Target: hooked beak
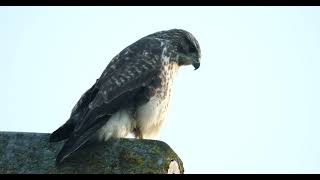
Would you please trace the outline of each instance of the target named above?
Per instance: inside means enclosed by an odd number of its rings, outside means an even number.
[[[192,64],[195,69],[193,70],[197,70],[200,66],[200,58],[196,55],[187,56],[183,54],[178,53],[180,54],[178,54],[178,59],[179,65],[188,65]]]
[[[197,70],[200,66],[200,62],[198,58],[193,58],[192,64],[195,69],[193,70]]]

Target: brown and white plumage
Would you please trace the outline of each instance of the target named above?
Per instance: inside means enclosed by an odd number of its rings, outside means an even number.
[[[171,89],[174,77],[180,66],[192,64],[196,70],[200,65],[200,48],[198,43],[192,34],[184,30],[178,29],[174,29],[166,31],[160,31],[142,38],[126,48],[113,58],[100,77],[95,83],[80,99],[73,109],[69,119],[66,123],[51,134],[50,141],[55,142],[67,139],[63,147],[57,157],[56,164],[60,163],[89,140],[94,139],[107,140],[111,137],[126,137],[129,133],[133,133],[137,138],[152,137],[157,134],[165,118],[171,94]]]

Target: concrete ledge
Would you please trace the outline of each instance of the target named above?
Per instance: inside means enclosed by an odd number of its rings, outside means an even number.
[[[140,174],[149,173],[155,173],[159,174],[168,173],[183,173],[184,171],[182,162],[175,152],[165,143],[161,141],[149,140],[127,139],[113,139],[102,144],[94,144],[80,149],[63,163],[59,168],[55,168],[55,161],[56,155],[62,146],[63,142],[55,143],[49,143],[48,139],[50,134],[46,133],[7,132],[0,132],[0,173],[39,174],[46,174],[81,173],[79,174],[113,173],[117,174],[122,173],[136,173]]]

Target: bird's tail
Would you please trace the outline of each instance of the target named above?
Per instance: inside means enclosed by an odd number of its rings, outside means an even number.
[[[70,120],[68,121],[62,126],[56,130],[50,135],[49,142],[56,142],[61,141],[65,139],[69,138],[73,131],[75,127],[73,123],[70,122]]]
[[[84,132],[77,134],[79,133],[72,134],[70,138],[67,140],[58,154],[56,160],[56,166],[60,165],[64,160],[90,140],[95,135],[97,130],[106,122],[104,121],[98,121],[95,125],[88,129],[83,131]]]

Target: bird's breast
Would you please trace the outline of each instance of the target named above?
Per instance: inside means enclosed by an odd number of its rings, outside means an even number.
[[[173,80],[176,74],[179,66],[175,63],[166,63],[163,67],[159,76],[161,81],[161,85],[154,89],[156,91],[147,103],[137,108],[136,115],[137,128],[139,129],[144,138],[152,138],[157,135],[165,119],[167,113],[171,95],[171,91]]]

